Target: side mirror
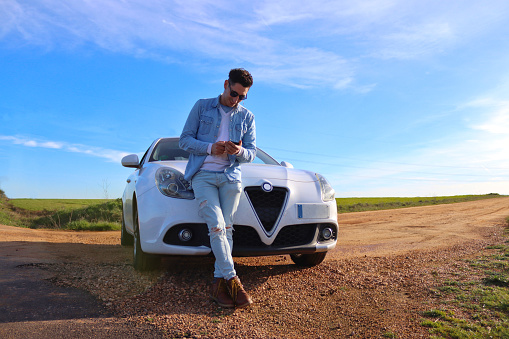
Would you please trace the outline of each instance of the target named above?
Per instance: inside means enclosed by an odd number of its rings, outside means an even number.
[[[139,163],[139,159],[137,155],[135,154],[131,154],[122,158],[121,162],[122,164],[122,166],[132,168],[138,168],[140,164]]]
[[[295,168],[294,167],[291,163],[284,161],[282,161],[281,164],[283,167],[291,168]]]

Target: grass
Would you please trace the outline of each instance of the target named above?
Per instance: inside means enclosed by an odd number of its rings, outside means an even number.
[[[102,199],[11,199],[10,202],[14,207],[22,209],[29,211],[41,211],[45,210],[50,211],[54,211],[62,209],[73,209],[86,207],[92,205],[108,202],[110,200]]]
[[[0,190],[0,223],[6,225],[33,228],[42,228],[83,231],[84,230],[97,231],[120,230],[121,226],[121,218],[122,204],[121,199],[110,200],[100,199],[7,199],[4,192]]]
[[[501,195],[494,193],[483,195],[468,195],[452,196],[430,197],[391,197],[369,198],[336,198],[338,213],[358,212],[363,211],[382,210],[431,205],[455,203],[501,197]]]
[[[6,196],[4,191],[0,189],[0,224],[10,225],[17,226],[15,217],[9,208],[8,204],[8,200]]]
[[[428,327],[432,338],[509,338],[509,239],[504,244],[486,247],[491,253],[478,258],[467,261],[468,269],[459,276],[457,280],[447,280],[444,285],[434,290],[441,308],[426,311],[422,315],[421,326]],[[507,226],[504,235],[509,238],[509,216],[506,220]]]
[[[74,208],[64,207],[54,210],[32,219],[30,224],[32,228],[52,228],[78,230],[120,230],[121,224],[121,218],[122,204],[121,199],[117,199],[104,202],[104,200],[99,201],[83,207]]]

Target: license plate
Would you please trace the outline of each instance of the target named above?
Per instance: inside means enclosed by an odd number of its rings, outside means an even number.
[[[329,206],[324,204],[297,204],[297,213],[299,219],[324,219],[329,218]]]

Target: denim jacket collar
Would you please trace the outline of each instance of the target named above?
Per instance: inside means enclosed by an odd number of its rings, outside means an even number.
[[[216,97],[212,103],[212,107],[219,109],[220,101],[221,94],[217,97]],[[239,112],[239,107],[244,107],[240,105],[240,101],[233,109],[231,112],[232,116],[233,115]]]

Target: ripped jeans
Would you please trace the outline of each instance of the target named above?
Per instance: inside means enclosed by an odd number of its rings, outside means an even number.
[[[233,218],[239,203],[241,191],[241,182],[230,182],[223,172],[214,172],[200,171],[192,177],[192,185],[194,193],[199,205],[199,214],[207,223],[209,232],[211,247],[213,253],[216,259],[215,264],[214,277],[221,278],[228,280],[236,276],[232,255],[231,254],[233,246]]]

